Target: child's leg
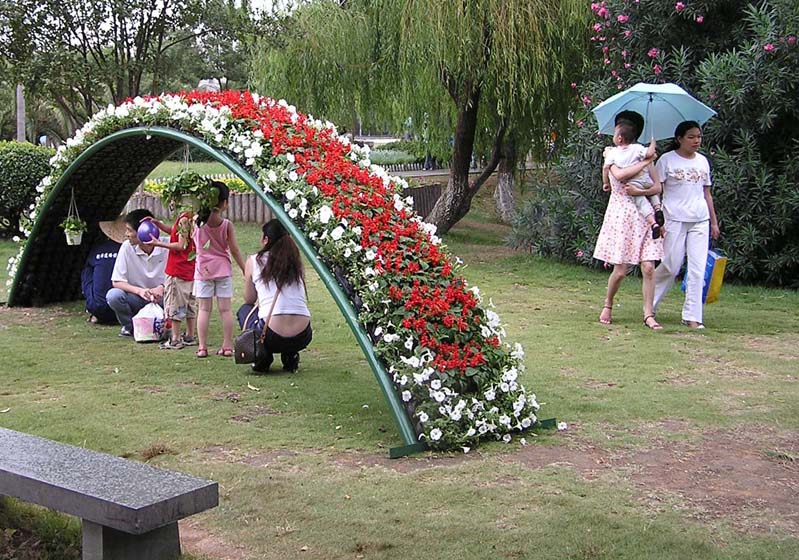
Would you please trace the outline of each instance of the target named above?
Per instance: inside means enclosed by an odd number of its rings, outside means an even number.
[[[196,327],[197,323],[196,317],[197,315],[197,301],[194,295],[190,293],[187,302],[186,309],[187,307],[186,320],[186,338],[189,342],[195,340]]]
[[[222,322],[223,332],[223,341],[221,347],[223,349],[233,349],[233,341],[234,321],[232,311],[232,299],[228,297],[217,297],[217,304]]]
[[[196,329],[196,317],[186,318],[186,338],[194,338]]]
[[[654,217],[655,221],[659,226],[663,227],[665,223],[665,218],[662,210],[661,201],[659,195],[651,195],[647,197],[654,210]]]
[[[653,207],[649,199],[649,196],[633,196],[633,200],[640,214],[645,220],[652,232],[653,240],[665,235],[665,230],[660,226],[662,225],[657,218],[657,212]],[[630,183],[642,190],[649,187],[644,185],[640,185],[636,183]],[[659,213],[662,219],[662,212]]]
[[[633,200],[640,215],[645,219],[646,223],[650,226],[655,223],[654,212],[652,207],[646,196],[633,196]]]
[[[170,338],[171,342],[176,343],[181,342],[181,320],[175,318],[171,318],[171,334]]]
[[[213,309],[213,302],[212,298],[200,297],[202,298],[197,298],[198,302],[197,331],[199,346],[202,349],[207,348],[207,339],[209,330],[210,316]]]

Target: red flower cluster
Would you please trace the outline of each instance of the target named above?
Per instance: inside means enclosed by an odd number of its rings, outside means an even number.
[[[474,340],[469,340],[463,344],[457,343],[455,334],[467,332],[471,325],[480,325],[480,315],[473,314],[478,302],[472,292],[466,290],[462,279],[458,278],[445,286],[430,287],[415,280],[410,290],[394,286],[389,287],[389,297],[399,303],[404,301],[403,307],[410,314],[401,321],[404,328],[414,330],[418,334],[421,346],[434,352],[435,356],[431,365],[439,371],[454,370],[462,375],[470,367],[478,367],[486,362],[481,350],[481,344]],[[488,343],[494,348],[500,343],[495,336]]]

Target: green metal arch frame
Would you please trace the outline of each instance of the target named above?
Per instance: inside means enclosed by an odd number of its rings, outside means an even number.
[[[122,139],[137,136],[158,136],[184,143],[203,152],[224,165],[256,193],[290,233],[325,285],[348,324],[364,354],[397,423],[405,446],[390,449],[390,457],[399,457],[428,448],[424,442],[419,442],[407,413],[394,387],[392,380],[375,354],[371,341],[358,321],[357,315],[349,299],[337,283],[332,273],[321,260],[302,230],[295,225],[281,205],[263,191],[250,173],[237,161],[226,154],[218,151],[199,138],[178,130],[165,127],[134,127],[120,130],[97,141],[76,157],[59,179],[38,215],[43,216],[60,191],[68,186],[70,175],[102,148]],[[19,264],[19,270],[30,256],[26,245]],[[13,302],[13,295],[19,281],[19,273],[11,287],[9,302]],[[32,228],[30,239],[35,238],[39,232],[39,218]]]

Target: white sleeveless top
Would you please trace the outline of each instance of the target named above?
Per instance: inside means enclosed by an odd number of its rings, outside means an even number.
[[[283,286],[272,313],[274,315],[298,315],[310,317],[310,312],[307,306],[305,287],[301,281],[294,284]],[[261,269],[269,255],[265,253],[263,263],[259,262],[257,254],[251,256],[252,264],[252,279],[257,292],[259,309],[259,318],[265,319],[272,305],[274,297],[277,291],[277,286],[273,280],[266,283],[261,279]]]

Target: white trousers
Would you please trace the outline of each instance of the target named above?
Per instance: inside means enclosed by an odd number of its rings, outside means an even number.
[[[655,284],[654,305],[655,311],[665,295],[672,286],[687,254],[686,289],[685,298],[682,310],[682,320],[703,323],[703,309],[702,296],[709,241],[709,220],[698,222],[680,222],[667,219],[665,224],[666,234],[664,238],[664,256],[660,264],[656,267],[654,276]]]

